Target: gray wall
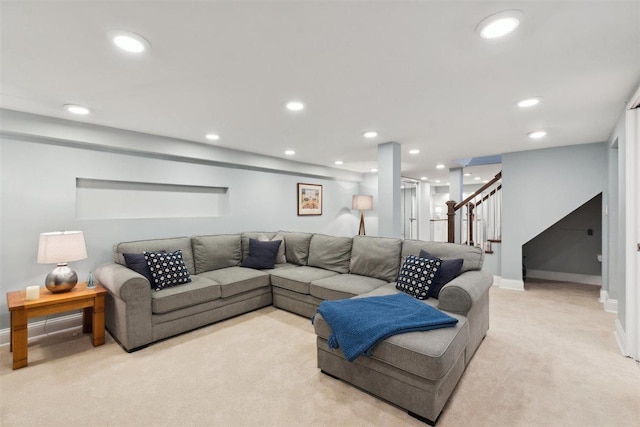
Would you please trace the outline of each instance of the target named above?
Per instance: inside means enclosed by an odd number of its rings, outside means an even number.
[[[596,258],[602,251],[602,196],[598,195],[523,245],[524,264],[528,270],[539,270],[555,272],[572,273],[597,276],[601,276],[601,264]],[[593,235],[587,234],[591,228]]]
[[[22,289],[31,284],[42,285],[46,274],[55,266],[37,264],[36,259],[39,233],[60,230],[84,230],[89,259],[69,264],[83,281],[97,265],[110,261],[112,244],[121,241],[202,234],[233,233],[254,230],[284,230],[318,232],[352,237],[357,231],[358,217],[351,207],[351,195],[359,193],[359,181],[331,178],[331,168],[326,168],[324,177],[306,175],[289,171],[247,169],[236,164],[227,166],[171,156],[155,156],[148,153],[128,152],[35,137],[4,135],[0,139],[1,206],[0,211],[0,282],[3,292]],[[193,218],[114,219],[82,220],[76,216],[76,180],[82,178],[141,182],[228,187],[228,214],[224,216]],[[324,191],[323,216],[297,217],[296,184],[300,182],[322,184]],[[114,130],[114,135],[126,138],[126,143],[132,147],[151,136]],[[9,316],[4,297],[0,301],[0,330],[9,327]],[[179,150],[181,144],[175,140],[173,149]],[[118,203],[118,200],[105,200],[104,203]],[[193,144],[184,142],[187,149]],[[269,157],[265,163],[274,162]],[[259,160],[254,154],[250,159]]]
[[[607,155],[605,143],[597,143],[502,154],[503,170],[502,255],[501,270],[503,279],[521,280],[522,245],[598,194],[607,190]]]

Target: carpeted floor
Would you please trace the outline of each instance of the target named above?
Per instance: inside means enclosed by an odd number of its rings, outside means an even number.
[[[29,367],[12,372],[8,346],[0,347],[0,426],[257,426],[372,426],[425,426],[400,409],[319,372],[316,367],[315,335],[308,319],[270,307],[163,341],[137,353],[127,354],[109,336],[104,346],[93,348],[87,335],[62,334],[43,338],[29,345]],[[541,282],[527,284],[525,293],[495,288],[491,289],[491,325],[487,336],[470,363],[440,419],[437,426],[637,426],[640,419],[640,368],[637,363],[620,355],[613,333],[615,314],[605,313],[598,301],[599,287],[573,284]]]

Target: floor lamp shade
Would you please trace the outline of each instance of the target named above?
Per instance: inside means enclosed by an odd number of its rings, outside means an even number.
[[[354,195],[352,199],[352,209],[356,209],[360,210],[360,218],[359,235],[365,235],[364,212],[366,210],[371,210],[373,207],[373,197],[370,195]]]
[[[55,293],[69,291],[77,284],[77,274],[67,266],[68,262],[76,261],[88,258],[87,254],[83,231],[65,231],[61,232],[40,233],[37,262],[43,264],[57,264],[57,268],[47,275],[45,282],[46,288]]]

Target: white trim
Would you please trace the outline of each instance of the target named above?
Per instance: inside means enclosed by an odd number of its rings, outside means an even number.
[[[522,280],[518,280],[501,278],[500,283],[500,288],[513,290],[524,291],[524,281]]]
[[[613,313],[617,313],[618,311],[618,300],[609,298],[608,291],[602,290],[600,292],[600,297],[599,302],[603,303],[603,305],[604,311]]]
[[[625,350],[625,344],[626,340],[625,336],[625,332],[618,318],[615,321],[615,329],[614,334],[617,343],[621,352],[623,356],[628,356],[628,355]]]
[[[539,270],[531,270],[527,269],[527,278],[531,278],[547,280],[577,283],[601,286],[602,284],[602,276],[580,274]]]
[[[56,334],[64,332],[69,332],[70,330],[82,327],[82,313],[76,313],[29,323],[28,328],[29,341],[35,340],[44,336]],[[0,330],[0,347],[8,345],[10,337],[10,328]]]
[[[502,278],[499,276],[494,275],[493,278],[493,282],[492,286],[500,287],[501,282]]]

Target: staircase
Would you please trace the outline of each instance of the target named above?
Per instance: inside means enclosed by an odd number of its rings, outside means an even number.
[[[502,232],[501,228],[502,220],[501,214],[502,210],[502,172],[498,172],[494,178],[464,200],[459,203],[452,201],[447,201],[448,213],[447,211],[448,242],[452,243],[456,241],[455,230],[455,220],[458,213],[462,215],[462,224],[460,241],[468,245],[480,247],[487,253],[493,253],[493,244],[501,242]]]

